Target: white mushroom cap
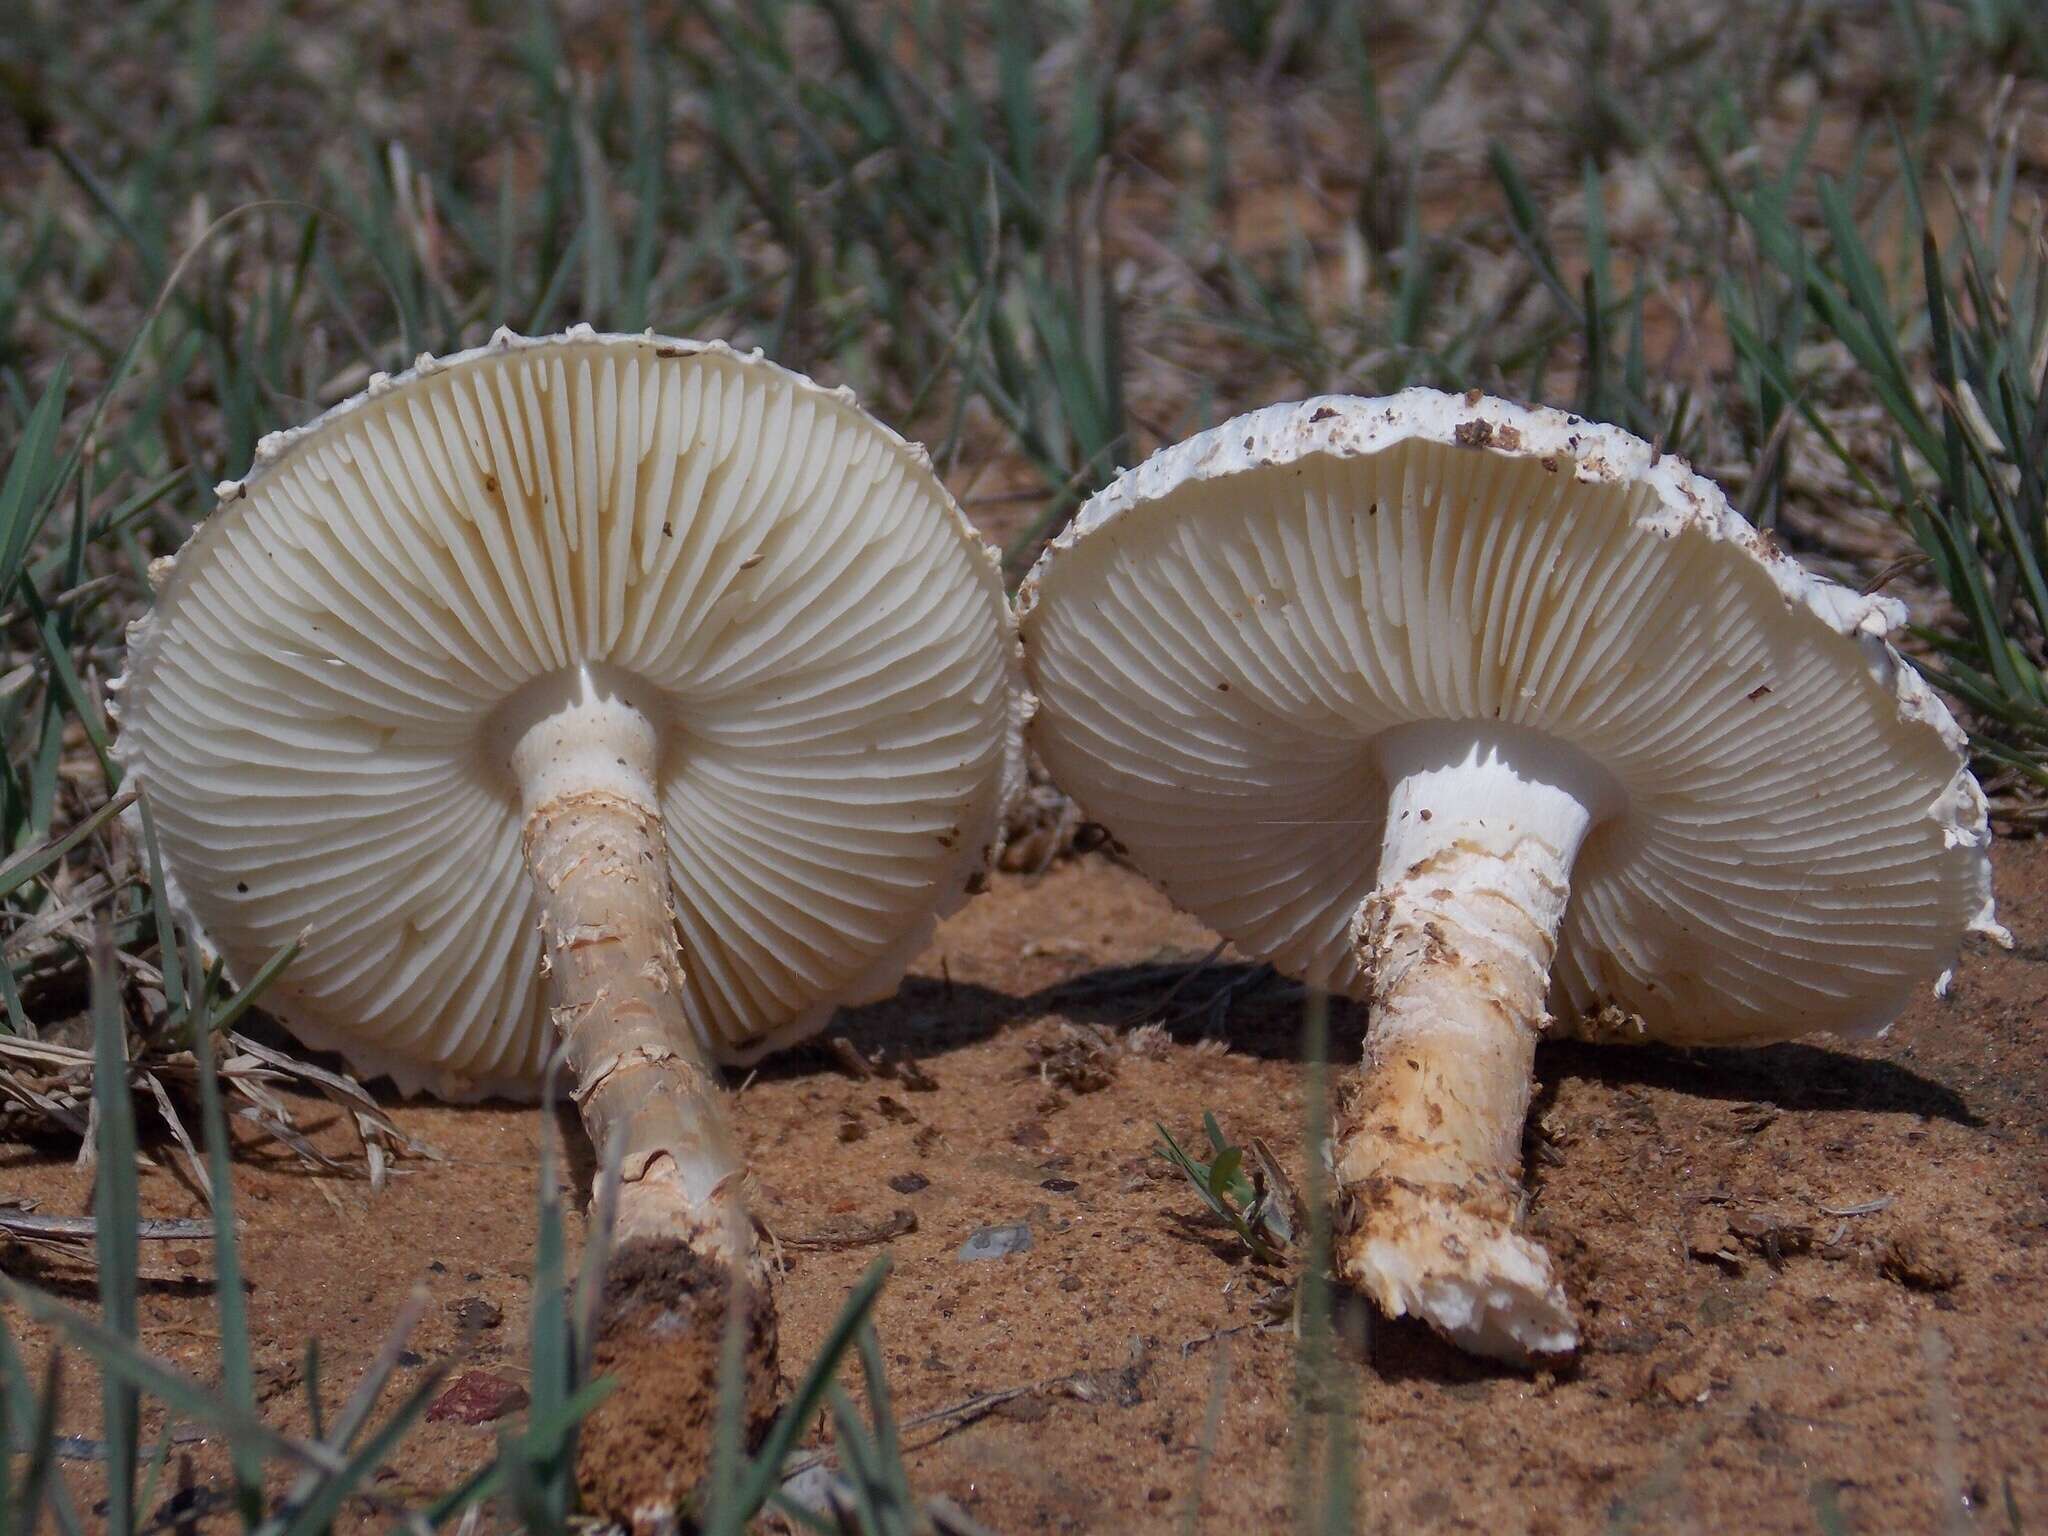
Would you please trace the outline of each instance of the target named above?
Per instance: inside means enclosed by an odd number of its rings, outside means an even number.
[[[1374,886],[1388,798],[1381,757],[1392,733],[1441,721],[1488,722],[1570,762],[1600,803],[1575,865],[1552,976],[1550,1010],[1567,1026],[1698,1043],[1881,1029],[1915,986],[1947,970],[1966,931],[1995,935],[1984,797],[1961,759],[1961,731],[1888,640],[1903,607],[1814,578],[1739,519],[1713,484],[1628,434],[1555,411],[1413,389],[1388,399],[1328,398],[1258,410],[1165,451],[1095,495],[1032,573],[1018,600],[1027,669],[1041,705],[1029,735],[1051,772],[1174,898],[1247,950],[1338,991],[1364,996],[1353,923]]]
[[[693,1023],[725,1058],[742,1061],[821,1025],[835,1005],[885,993],[982,869],[1020,775],[1015,645],[997,561],[932,474],[928,457],[832,390],[722,345],[578,330],[559,337],[514,337],[383,380],[302,430],[264,439],[256,465],[178,556],[151,614],[131,632],[119,756],[150,796],[173,896],[236,975],[306,931],[306,948],[266,1000],[309,1044],[341,1050],[358,1068],[451,1097],[530,1090],[553,1044],[511,752],[523,729],[591,678],[656,723],[659,796]]]

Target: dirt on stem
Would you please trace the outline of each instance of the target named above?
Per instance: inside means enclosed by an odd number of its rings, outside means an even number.
[[[541,898],[547,973],[576,1103],[595,1148],[619,1152],[616,1248],[607,1271],[591,1366],[619,1383],[586,1423],[579,1452],[579,1478],[588,1507],[637,1529],[663,1529],[680,1518],[711,1465],[722,1342],[731,1311],[742,1330],[747,1434],[751,1443],[771,1422],[778,1382],[775,1305],[743,1201],[744,1166],[733,1141],[727,1097],[708,1054],[681,1010],[682,973],[658,819],[647,809],[608,792],[565,794],[535,810],[526,829],[525,852]]]

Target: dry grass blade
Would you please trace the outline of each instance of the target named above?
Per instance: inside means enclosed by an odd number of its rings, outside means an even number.
[[[125,791],[105,803],[66,833],[40,847],[22,852],[0,864],[0,900],[4,900],[29,880],[56,864],[134,800],[134,791]]]
[[[97,1234],[96,1218],[48,1216],[13,1210],[0,1210],[0,1232],[25,1240],[59,1242],[90,1242]],[[214,1234],[213,1222],[201,1219],[163,1218],[141,1220],[136,1225],[137,1239],[143,1241],[193,1241],[210,1240]]]
[[[396,1157],[440,1158],[434,1147],[402,1131],[355,1079],[298,1059],[231,1031],[226,1038],[234,1051],[219,1063],[219,1076],[235,1117],[288,1148],[307,1165],[342,1174],[363,1171],[377,1183],[389,1159]],[[84,1136],[94,1077],[93,1054],[89,1049],[0,1035],[0,1133],[19,1135],[57,1131]],[[197,1061],[188,1049],[174,1049],[145,1037],[134,1042],[149,1053],[130,1060],[130,1079],[153,1096],[175,1140],[198,1174],[201,1166],[165,1083],[177,1084],[182,1096],[196,1096]],[[286,1086],[317,1092],[347,1113],[365,1152],[362,1165],[324,1152],[305,1134],[285,1100],[272,1090]]]
[[[347,1074],[331,1071],[256,1042],[241,1034],[229,1034],[229,1039],[241,1055],[271,1068],[280,1078],[313,1087],[350,1114],[372,1168],[372,1185],[381,1185],[380,1170],[386,1155],[412,1156],[438,1161],[442,1155],[430,1145],[403,1132],[358,1082]]]
[[[98,1267],[98,1224],[94,1217],[56,1217],[0,1210],[0,1236],[48,1261],[63,1265],[74,1274],[91,1272]],[[211,1239],[215,1231],[211,1221],[183,1219],[144,1219],[136,1222],[135,1235],[139,1243],[202,1242]],[[157,1282],[176,1283],[195,1279],[193,1265],[185,1262],[161,1263],[146,1252],[138,1253],[136,1278]]]

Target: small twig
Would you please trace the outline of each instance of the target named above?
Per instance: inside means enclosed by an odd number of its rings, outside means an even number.
[[[841,1251],[883,1243],[915,1231],[918,1225],[915,1213],[907,1209],[898,1209],[884,1220],[869,1227],[857,1228],[844,1233],[816,1233],[803,1236],[781,1237],[770,1231],[771,1240],[779,1247],[802,1251]]]
[[[1817,1208],[1824,1214],[1835,1217],[1851,1217],[1877,1213],[1887,1209],[1895,1203],[1896,1196],[1887,1195],[1839,1208],[1821,1204]]]
[[[875,1075],[874,1067],[851,1040],[842,1035],[834,1035],[827,1040],[826,1047],[834,1062],[847,1076],[857,1081],[871,1080]]]
[[[68,1435],[54,1437],[52,1452],[58,1459],[77,1461],[99,1461],[107,1459],[108,1442],[85,1436]],[[172,1430],[167,1437],[172,1444],[190,1444],[202,1442],[209,1438],[208,1431],[196,1426],[181,1426]],[[8,1448],[18,1453],[29,1454],[33,1448],[23,1440]]]
[[[1186,1359],[1197,1349],[1206,1345],[1256,1330],[1262,1330],[1269,1325],[1258,1323],[1247,1323],[1212,1331],[1184,1341],[1180,1347],[1181,1358]]]
[[[78,585],[43,600],[46,608],[53,610],[70,605],[86,597],[110,589],[126,578],[123,573],[110,573],[105,575],[89,578]],[[28,616],[26,609],[17,604],[0,613],[0,626],[10,626]]]
[[[96,1218],[39,1215],[0,1209],[0,1231],[31,1240],[90,1242],[98,1235]],[[143,1219],[137,1223],[136,1234],[143,1241],[193,1241],[210,1240],[216,1231],[210,1219]]]

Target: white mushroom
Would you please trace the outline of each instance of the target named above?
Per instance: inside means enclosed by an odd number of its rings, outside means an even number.
[[[173,899],[232,972],[245,974],[303,930],[304,951],[266,1000],[303,1040],[448,1099],[533,1092],[558,1045],[592,1141],[624,1146],[618,1238],[596,1364],[625,1380],[594,1420],[584,1464],[601,1509],[648,1520],[674,1510],[704,1464],[721,1317],[736,1274],[751,1304],[750,1412],[772,1407],[774,1322],[715,1060],[743,1061],[819,1027],[837,1005],[880,996],[982,872],[1019,770],[1014,640],[996,560],[931,473],[928,458],[837,393],[724,345],[596,334],[585,327],[556,338],[513,338],[385,380],[300,431],[274,436],[165,574],[155,610],[131,633],[119,755],[153,807]]]
[[[1886,641],[1903,609],[1812,577],[1741,520],[1711,483],[1627,434],[1554,411],[1414,389],[1389,399],[1329,398],[1259,410],[1165,451],[1097,494],[1031,574],[1018,607],[1028,673],[1041,705],[1030,735],[1051,772],[1174,898],[1248,951],[1371,1005],[1365,1062],[1341,1102],[1339,1267],[1392,1315],[1417,1314],[1468,1350],[1513,1359],[1572,1349],[1577,1329],[1546,1252],[1522,1234],[1521,1143],[1537,1039],[1549,1029],[1700,1044],[1882,1029],[1912,989],[1945,973],[1968,931],[1994,935],[1984,802],[1948,713]]]

